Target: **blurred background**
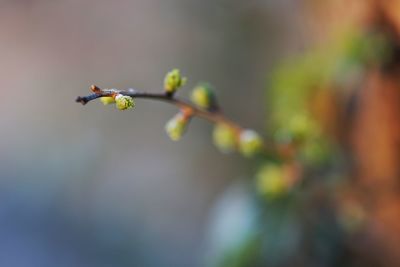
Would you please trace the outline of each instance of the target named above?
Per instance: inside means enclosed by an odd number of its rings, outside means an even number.
[[[0,108],[0,266],[30,267],[73,266],[315,266],[398,266],[400,241],[400,199],[398,195],[399,155],[399,66],[400,0],[329,0],[325,1],[311,0],[145,0],[97,1],[0,0],[0,76],[2,99]],[[287,163],[273,157],[248,160],[236,154],[223,155],[213,146],[210,134],[213,126],[195,118],[182,141],[174,143],[164,134],[164,124],[176,112],[176,108],[160,103],[137,99],[135,111],[123,112],[97,102],[82,106],[74,102],[76,96],[88,94],[91,83],[106,88],[126,89],[130,87],[152,92],[161,91],[164,73],[177,66],[189,80],[187,88],[205,80],[213,84],[226,114],[244,126],[256,129],[270,141],[295,159]],[[288,165],[297,181],[281,184],[274,180]],[[188,89],[178,93],[187,98]]]

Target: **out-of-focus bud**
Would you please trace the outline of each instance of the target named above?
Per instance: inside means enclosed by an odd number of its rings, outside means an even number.
[[[120,110],[124,110],[128,109],[133,108],[135,104],[133,98],[129,96],[121,95],[123,94],[119,94],[115,96],[116,107]]]
[[[256,175],[256,182],[257,190],[264,196],[269,199],[275,199],[284,195],[287,193],[288,187],[285,178],[285,172],[281,165],[269,163],[262,166]]]
[[[321,128],[317,123],[309,114],[300,113],[292,116],[284,126],[279,129],[275,132],[275,140],[282,144],[289,143],[304,143],[310,140],[314,140],[321,135]]]
[[[164,88],[167,93],[171,94],[175,93],[177,89],[178,89],[186,83],[187,79],[186,77],[182,77],[179,69],[173,69],[173,70],[167,73],[164,79]]]
[[[112,97],[101,97],[100,100],[104,105],[107,105],[112,104],[116,102],[114,98]]]
[[[239,141],[239,149],[242,154],[246,157],[251,157],[255,155],[261,151],[263,146],[263,141],[259,134],[253,130],[248,129],[244,129],[240,134]]]
[[[213,107],[215,107],[216,102],[215,95],[214,91],[210,85],[206,83],[201,83],[196,86],[192,91],[191,96],[191,101],[198,106],[204,109],[209,109]]]
[[[294,116],[289,120],[288,125],[288,129],[294,140],[301,141],[312,138],[318,134],[319,134],[319,128],[315,122],[314,122],[310,116],[303,114],[299,114]]]
[[[218,123],[215,127],[213,131],[213,141],[215,145],[220,151],[224,153],[228,153],[234,151],[237,145],[237,140],[235,132],[233,128],[223,123]]]
[[[181,113],[178,113],[171,119],[166,123],[165,128],[166,131],[171,140],[176,141],[180,140],[183,135],[185,132],[188,124],[189,118]]]

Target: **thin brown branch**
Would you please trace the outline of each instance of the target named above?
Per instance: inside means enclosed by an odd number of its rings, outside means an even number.
[[[176,97],[174,94],[162,93],[157,93],[139,92],[133,89],[130,89],[126,91],[122,91],[114,89],[101,89],[93,84],[91,87],[92,94],[85,96],[79,96],[75,101],[84,105],[93,100],[103,97],[110,97],[120,94],[131,97],[135,99],[143,98],[144,99],[153,100],[167,103],[178,107],[186,116],[193,117],[198,117],[217,124],[220,123],[227,125],[233,129],[238,139],[241,133],[244,128],[235,122],[229,119],[218,109],[214,109],[206,110],[198,107],[186,101]],[[274,155],[287,161],[293,160],[294,152],[294,148],[292,145],[281,147],[275,145],[271,143],[267,145],[264,141],[263,152],[264,155]]]
[[[218,110],[206,110],[199,108],[194,105],[176,97],[174,95],[163,93],[155,93],[139,92],[134,90],[122,91],[117,90],[113,89],[102,89],[92,84],[91,89],[94,93],[86,96],[81,96],[77,97],[76,102],[80,103],[84,105],[93,100],[103,97],[108,97],[113,96],[116,94],[120,94],[131,97],[136,99],[140,98],[159,101],[168,103],[173,105],[187,112],[191,113],[192,116],[202,118],[211,122],[216,123],[223,123],[233,128],[238,135],[243,128],[241,126],[227,118]]]

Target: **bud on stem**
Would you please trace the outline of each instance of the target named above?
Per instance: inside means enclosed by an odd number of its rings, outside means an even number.
[[[259,134],[253,130],[248,129],[244,129],[240,134],[239,141],[239,149],[242,154],[246,157],[250,157],[254,156],[260,152],[262,151],[263,143],[263,141]]]
[[[100,100],[104,105],[107,105],[112,104],[116,102],[114,98],[110,96],[108,97],[101,97]]]
[[[213,133],[213,141],[215,145],[221,152],[226,153],[232,152],[236,149],[237,145],[237,140],[235,130],[230,126],[226,124],[222,123],[218,123],[214,128]]]
[[[211,109],[216,108],[216,100],[214,91],[210,85],[206,83],[200,83],[192,90],[191,97],[191,101],[199,107],[205,109]]]
[[[171,140],[176,141],[180,140],[187,128],[188,123],[190,119],[190,117],[185,114],[181,112],[181,113],[176,114],[173,118],[168,121],[165,126],[166,133],[167,133]]]
[[[124,110],[128,109],[133,108],[135,104],[133,98],[129,96],[126,96],[121,94],[117,94],[115,97],[116,107],[120,110]]]
[[[268,199],[275,199],[287,193],[288,187],[286,180],[284,168],[280,165],[271,163],[267,163],[261,167],[256,176],[257,190]]]
[[[167,73],[164,79],[164,88],[165,92],[172,95],[174,93],[181,87],[186,83],[187,79],[186,77],[182,77],[179,69],[173,69],[173,70]]]

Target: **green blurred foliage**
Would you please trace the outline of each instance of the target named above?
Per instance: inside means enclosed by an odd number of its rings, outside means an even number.
[[[301,163],[303,170],[300,179],[291,183],[284,180],[288,174],[277,156],[272,163],[270,158],[264,158],[259,162],[260,168],[255,177],[253,194],[257,196],[260,214],[258,218],[258,238],[251,236],[234,250],[224,255],[220,266],[248,267],[253,266],[353,266],[353,259],[347,255],[347,243],[352,235],[361,227],[364,214],[356,204],[343,210],[336,209],[333,199],[337,189],[348,177],[346,168],[340,164],[346,156],[337,137],[327,131],[326,125],[333,123],[313,110],[313,101],[319,101],[318,95],[325,93],[331,103],[336,103],[334,97],[343,97],[356,88],[369,69],[376,67],[383,66],[389,62],[391,55],[390,41],[383,34],[374,31],[364,32],[350,30],[339,35],[331,41],[300,55],[292,57],[281,63],[270,76],[267,91],[268,122],[267,133],[276,145],[295,145],[295,160]]]
[[[217,265],[223,267],[232,267],[255,266],[260,266],[261,245],[259,236],[251,236],[246,239],[243,243],[238,246],[237,248],[233,249],[226,254]]]
[[[279,65],[271,75],[267,93],[268,121],[268,128],[274,140],[279,143],[287,143],[294,142],[299,144],[299,155],[303,161],[312,165],[325,163],[331,159],[330,154],[334,154],[336,143],[323,130],[323,122],[318,121],[318,114],[314,114],[310,107],[317,94],[324,91],[333,91],[332,95],[337,95],[344,91],[353,89],[368,68],[383,64],[389,60],[391,54],[390,44],[383,34],[376,32],[362,32],[351,30],[341,34],[332,41],[308,52],[289,59]]]

